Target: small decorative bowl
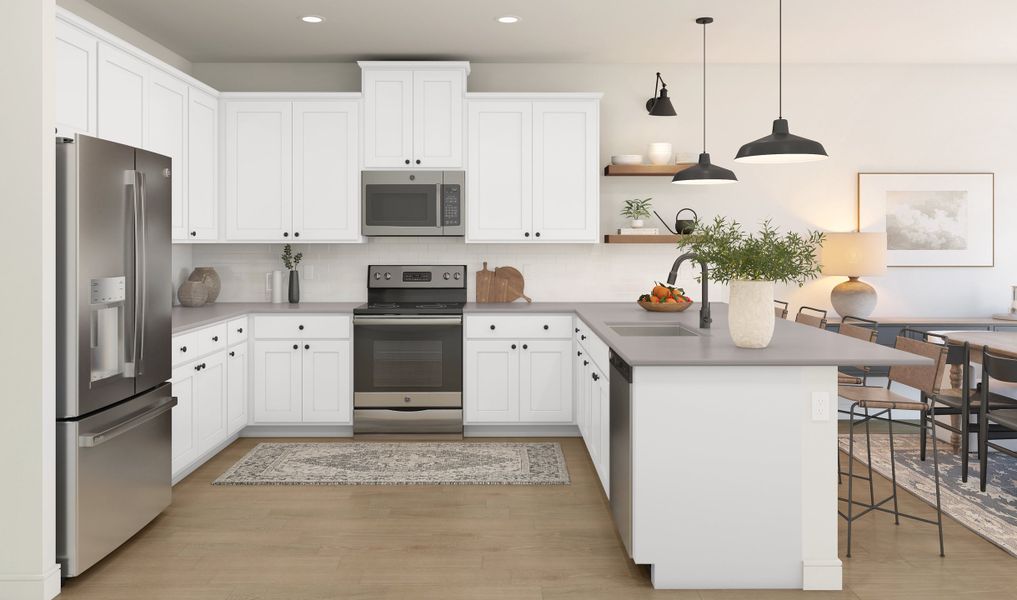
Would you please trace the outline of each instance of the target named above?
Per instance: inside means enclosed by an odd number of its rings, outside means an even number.
[[[643,163],[643,156],[636,154],[627,154],[625,155],[615,155],[610,158],[613,165],[639,165]]]
[[[650,312],[681,312],[692,306],[693,302],[671,303],[655,303],[647,301],[639,301],[638,303],[640,307]]]

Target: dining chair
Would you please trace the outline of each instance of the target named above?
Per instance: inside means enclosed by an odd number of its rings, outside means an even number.
[[[774,300],[774,307],[775,317],[779,319],[787,319],[789,312],[789,303],[784,301],[778,300]]]
[[[1017,459],[1017,452],[989,440],[989,426],[995,425],[1011,431],[1017,431],[1017,410],[1011,408],[1002,410],[993,408],[991,401],[990,381],[994,380],[1007,383],[1017,383],[1017,359],[995,354],[987,348],[982,349],[982,368],[981,397],[979,409],[979,433],[978,437],[980,469],[980,490],[985,493],[988,479],[988,454],[989,448]]]
[[[838,333],[858,340],[875,343],[878,337],[878,322],[872,320],[851,316],[844,316],[839,326]],[[863,374],[858,376],[838,370],[838,383],[844,385],[866,385],[870,371],[870,367],[866,366],[849,367]]]
[[[896,339],[894,348],[932,359],[934,364],[927,366],[894,366],[890,368],[887,388],[846,385],[838,388],[838,395],[850,401],[848,490],[846,513],[839,513],[848,523],[847,544],[847,556],[851,557],[852,527],[854,521],[871,512],[876,511],[891,513],[899,526],[901,516],[914,520],[935,525],[938,529],[940,556],[944,556],[940,483],[936,436],[935,404],[927,399],[939,393],[947,358],[947,349],[944,338],[940,343],[933,343],[929,338],[943,338],[934,334],[903,328]],[[931,434],[936,504],[936,521],[899,511],[898,503],[893,429],[895,425],[923,428],[928,427]],[[854,429],[859,424],[867,424],[873,420],[887,423],[892,491],[891,495],[879,501],[872,500],[867,504],[854,500],[853,492],[854,474]],[[892,410],[912,410],[928,414],[918,425],[909,420],[894,420]],[[892,390],[894,383],[920,391],[920,400],[914,400]],[[856,409],[872,409],[876,412],[856,421]],[[859,514],[854,514],[855,504],[865,507]],[[882,506],[892,500],[892,510]],[[870,436],[866,427],[867,443]]]
[[[827,311],[807,306],[802,306],[796,315],[795,322],[820,328],[825,330],[827,323]]]

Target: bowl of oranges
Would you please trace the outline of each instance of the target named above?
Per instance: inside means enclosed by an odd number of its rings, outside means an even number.
[[[639,306],[648,311],[655,312],[680,312],[685,310],[691,306],[693,302],[690,298],[686,296],[683,289],[667,285],[657,282],[650,294],[642,294],[638,300]]]

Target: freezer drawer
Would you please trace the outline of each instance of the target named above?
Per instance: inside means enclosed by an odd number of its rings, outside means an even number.
[[[69,577],[77,576],[107,555],[143,528],[169,505],[171,500],[171,410],[176,403],[170,392],[170,384],[164,384],[147,393],[82,419],[57,422],[57,555],[62,567],[62,575]]]

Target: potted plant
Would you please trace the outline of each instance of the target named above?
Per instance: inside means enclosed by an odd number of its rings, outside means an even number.
[[[795,283],[801,286],[807,281],[818,277],[821,271],[818,254],[825,237],[820,231],[810,231],[803,235],[793,232],[782,235],[768,220],[763,222],[758,233],[746,233],[738,222],[717,216],[711,224],[696,223],[694,232],[680,240],[678,248],[694,253],[702,262],[710,266],[712,280],[730,285],[729,328],[731,337],[737,346],[745,348],[764,348],[770,343],[774,328],[773,291],[775,282]]]
[[[290,244],[285,244],[281,257],[284,265],[289,272],[289,302],[294,304],[299,303],[300,299],[299,284],[299,275],[296,269],[302,259],[302,253],[300,252],[293,254],[292,249]]]
[[[631,228],[642,228],[644,224],[643,219],[650,216],[650,211],[652,198],[634,199],[624,201],[624,207],[621,211],[621,215],[629,219]]]

